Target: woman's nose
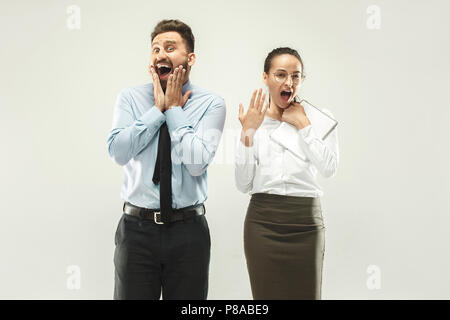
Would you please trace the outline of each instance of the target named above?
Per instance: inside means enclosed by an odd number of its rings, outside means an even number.
[[[286,80],[285,83],[289,88],[291,88],[293,84],[293,80],[291,75],[288,75]]]

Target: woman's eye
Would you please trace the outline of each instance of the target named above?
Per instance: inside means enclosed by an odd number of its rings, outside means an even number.
[[[294,74],[293,77],[295,79],[299,79],[299,77],[300,79],[299,74]]]
[[[171,51],[175,48],[172,47],[168,47],[168,50]]]

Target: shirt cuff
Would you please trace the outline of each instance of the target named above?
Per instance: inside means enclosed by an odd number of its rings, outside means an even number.
[[[154,106],[148,110],[140,119],[148,128],[155,126],[159,128],[166,120],[166,116],[155,106]]]
[[[316,139],[317,137],[317,136],[311,124],[297,131],[302,138],[302,140],[308,144],[310,144],[312,140]]]
[[[237,155],[236,159],[238,164],[242,164],[249,163],[251,159],[252,160],[254,159],[255,147],[255,145],[249,146],[245,146],[245,145],[239,138],[238,142],[237,151]]]
[[[181,127],[189,126],[189,123],[183,110],[182,107],[175,106],[165,111],[166,120],[169,131],[172,132]]]

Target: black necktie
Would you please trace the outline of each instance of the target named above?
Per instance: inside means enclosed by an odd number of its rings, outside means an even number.
[[[166,121],[161,125],[158,146],[158,150],[153,177],[154,184],[160,183],[160,201],[161,221],[165,223],[168,222],[169,216],[172,212],[172,189],[171,178],[172,174],[171,149],[171,141]]]

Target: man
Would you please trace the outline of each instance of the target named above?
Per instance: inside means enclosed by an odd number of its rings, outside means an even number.
[[[108,152],[115,162],[124,167],[124,181],[120,195],[124,201],[123,214],[119,222],[115,236],[116,249],[114,254],[115,276],[114,299],[159,299],[162,291],[162,299],[207,299],[210,252],[210,236],[203,203],[207,198],[207,167],[214,157],[223,129],[225,118],[225,104],[222,98],[192,84],[189,79],[190,71],[196,60],[194,49],[194,37],[189,26],[178,20],[163,20],[157,24],[151,36],[152,43],[149,70],[154,83],[123,89],[117,98],[112,127],[108,140]]]

